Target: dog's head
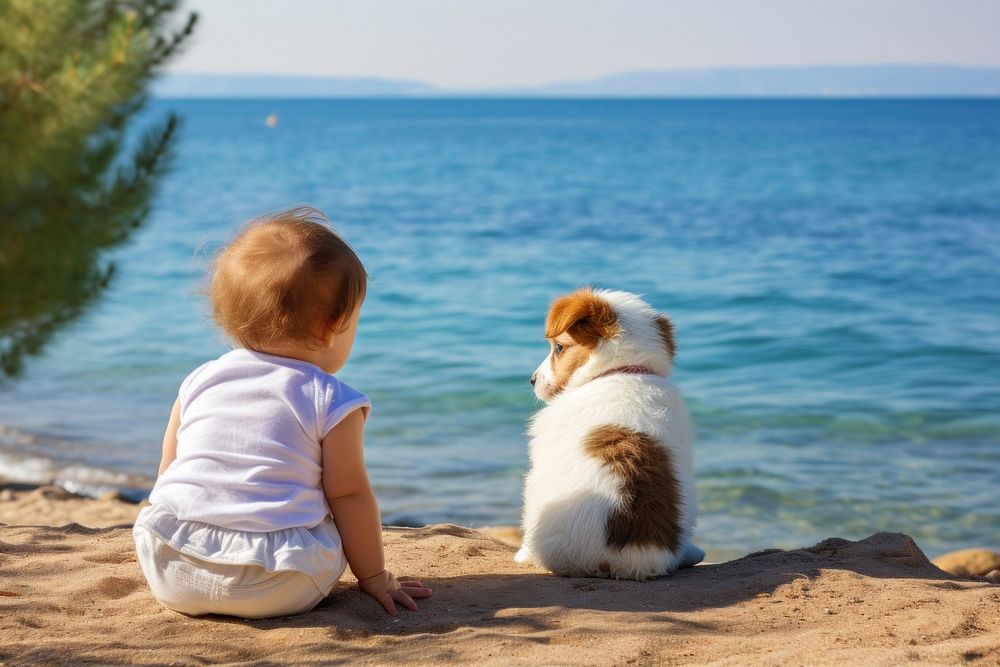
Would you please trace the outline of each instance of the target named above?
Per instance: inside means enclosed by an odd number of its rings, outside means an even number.
[[[550,353],[531,377],[536,396],[544,401],[550,401],[566,389],[580,386],[604,374],[620,368],[641,368],[662,376],[669,375],[676,349],[672,324],[667,316],[656,312],[638,296],[625,292],[582,288],[555,301],[548,314],[545,334],[551,345]]]

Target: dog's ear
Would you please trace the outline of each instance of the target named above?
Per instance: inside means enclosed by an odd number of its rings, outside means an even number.
[[[609,302],[590,288],[582,288],[555,301],[550,309],[546,324],[546,337],[551,339],[568,332],[578,343],[593,348],[603,339],[610,339],[619,333],[620,329],[616,313]]]
[[[673,361],[676,351],[676,344],[674,334],[674,328],[672,323],[668,316],[664,315],[659,315],[656,319],[656,324],[658,328],[660,336],[662,340],[667,353],[670,360]]]

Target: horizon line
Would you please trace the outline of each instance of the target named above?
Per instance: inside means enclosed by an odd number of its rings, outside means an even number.
[[[369,80],[393,83],[404,83],[417,84],[441,90],[469,92],[474,91],[535,89],[553,86],[590,83],[624,75],[658,73],[702,73],[724,71],[794,70],[891,68],[932,68],[1000,71],[1000,64],[952,63],[925,61],[921,62],[888,62],[754,65],[720,65],[689,67],[666,67],[647,66],[618,70],[602,74],[582,75],[578,78],[556,79],[541,83],[496,85],[484,84],[471,87],[432,83],[419,78],[409,78],[391,75],[369,74],[327,74],[280,72],[231,72],[215,70],[173,70],[166,68],[157,73],[158,78],[166,76],[194,76],[292,78],[315,80]]]
[[[379,101],[436,101],[443,100],[466,101],[502,100],[519,101],[873,101],[882,100],[905,101],[939,101],[1000,100],[1000,93],[982,94],[973,93],[963,94],[904,94],[882,93],[877,94],[779,95],[623,95],[582,95],[551,93],[544,94],[468,93],[412,94],[387,93],[383,94],[353,94],[265,96],[247,95],[149,95],[149,99],[162,100],[206,101],[232,100],[241,101],[311,101],[334,100]]]

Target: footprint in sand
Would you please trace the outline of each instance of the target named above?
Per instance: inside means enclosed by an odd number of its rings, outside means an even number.
[[[120,599],[130,594],[141,586],[141,582],[136,579],[132,579],[119,577],[107,577],[98,581],[89,591],[94,594],[105,599]]]
[[[100,553],[95,555],[85,556],[82,559],[88,562],[102,564],[120,564],[136,561],[135,553],[130,550],[110,553]]]

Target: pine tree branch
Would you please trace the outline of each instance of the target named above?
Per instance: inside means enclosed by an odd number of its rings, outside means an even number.
[[[171,163],[180,121],[174,114],[144,133],[129,156],[122,155],[130,121],[146,102],[146,87],[160,65],[177,52],[192,33],[198,17],[192,13],[179,31],[165,27],[179,5],[179,0],[33,0],[13,5],[0,1],[0,279],[0,380],[20,374],[25,357],[38,353],[60,330],[80,316],[111,282],[116,268],[102,259],[105,251],[127,239],[146,217],[159,182]]]

